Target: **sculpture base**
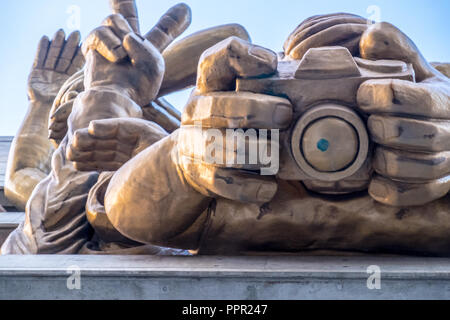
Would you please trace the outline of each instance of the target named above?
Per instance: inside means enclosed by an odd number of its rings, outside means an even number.
[[[198,300],[247,299],[438,299],[450,299],[450,259],[387,257],[211,257],[205,256],[185,257],[127,256],[6,256],[0,257],[0,299],[194,299]],[[378,266],[381,270],[381,289],[369,289],[367,283],[370,276],[367,272],[369,266]],[[76,289],[76,270],[80,271],[80,289]],[[372,285],[376,282],[369,281]]]

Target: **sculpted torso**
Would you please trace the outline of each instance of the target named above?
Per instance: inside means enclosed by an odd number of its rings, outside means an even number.
[[[192,250],[202,254],[226,254],[260,252],[277,252],[330,251],[407,253],[429,255],[450,255],[449,178],[449,151],[450,79],[429,65],[409,38],[392,25],[385,23],[369,25],[365,19],[347,13],[313,17],[303,22],[286,41],[284,53],[279,55],[236,36],[223,40],[205,51],[199,60],[196,85],[181,117],[181,129],[176,129],[145,114],[146,108],[159,94],[166,66],[160,52],[168,44],[158,27],[142,38],[121,15],[113,15],[82,44],[86,60],[84,92],[75,99],[68,122],[68,130],[54,156],[52,169],[65,183],[49,176],[46,188],[37,188],[28,204],[28,224],[34,226],[35,252],[68,253],[147,247],[146,253],[159,253],[162,249],[156,246]],[[246,154],[227,148],[227,138],[211,140],[208,132],[222,133],[229,129],[253,129],[257,132],[277,130],[283,135],[290,131],[303,113],[291,97],[252,87],[242,90],[235,84],[243,79],[264,79],[276,76],[280,61],[307,61],[310,48],[341,47],[327,50],[351,53],[364,68],[393,69],[399,64],[379,60],[397,60],[412,66],[416,80],[398,77],[368,80],[358,84],[345,103],[366,125],[371,143],[368,147],[368,159],[355,171],[364,172],[333,181],[289,176],[282,158],[280,171],[269,174],[260,174],[270,165],[262,160],[238,162],[239,155],[249,160],[251,147],[244,149]],[[308,161],[317,161],[323,172],[329,163],[320,154],[333,149],[333,141],[344,135],[345,127],[337,136],[319,140]],[[178,34],[185,26],[187,10],[183,5],[169,11],[173,24],[166,35]],[[3,253],[19,251],[19,230],[2,249]],[[65,242],[49,232],[52,228],[62,235],[78,229],[77,244],[65,236]],[[337,152],[332,164],[340,164],[342,170],[353,157]],[[273,144],[268,140],[259,143],[259,148],[284,149],[283,143]],[[326,95],[339,94],[334,86],[323,87],[325,102],[330,102]],[[33,219],[33,212],[45,217],[43,227]],[[215,150],[213,162],[207,160],[205,150]],[[351,153],[351,138],[347,146],[336,149]],[[339,72],[328,60],[329,73]],[[94,227],[97,240],[86,230]],[[76,181],[75,186],[66,186],[69,181]]]

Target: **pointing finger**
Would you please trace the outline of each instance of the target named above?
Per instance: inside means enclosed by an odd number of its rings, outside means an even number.
[[[292,106],[288,100],[283,98],[245,92],[222,92],[209,94],[202,96],[194,96],[188,103],[182,116],[182,125],[195,125],[198,121],[206,128],[230,128],[234,129],[241,128],[268,129],[283,129],[289,126],[292,120],[293,110]]]
[[[232,36],[235,36],[250,42],[250,37],[245,28],[237,24],[228,24],[203,30],[190,35],[170,45],[163,53],[166,64],[165,75],[159,94],[161,96],[186,88],[195,86],[199,62],[200,58],[204,51],[210,48],[216,44]]]
[[[222,91],[235,90],[236,77],[248,77],[265,76],[273,74],[277,70],[278,58],[276,53],[272,51],[259,46],[253,45],[248,42],[236,37],[231,37],[206,50],[201,56],[198,69],[197,82],[197,89],[200,93],[204,93],[216,91]]]

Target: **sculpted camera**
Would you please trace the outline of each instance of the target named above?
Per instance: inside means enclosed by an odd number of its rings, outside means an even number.
[[[388,60],[371,61],[352,56],[346,47],[323,47],[310,49],[301,60],[281,60],[277,72],[273,77],[253,79],[237,79],[236,91],[246,91],[279,96],[289,99],[294,108],[294,120],[288,130],[280,133],[281,142],[280,169],[278,175],[280,179],[303,181],[310,190],[326,194],[343,194],[366,189],[369,183],[371,171],[370,150],[370,141],[366,126],[365,116],[357,111],[357,92],[360,85],[368,79],[398,79],[415,81],[415,75],[412,66],[400,61]]]

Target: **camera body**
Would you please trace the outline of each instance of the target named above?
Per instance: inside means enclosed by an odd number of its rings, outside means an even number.
[[[324,47],[310,49],[301,60],[282,59],[279,63],[277,72],[274,76],[263,78],[237,79],[236,90],[272,95],[287,98],[294,106],[294,120],[289,129],[280,132],[281,145],[279,179],[303,181],[310,190],[327,194],[343,194],[367,189],[372,171],[371,164],[371,144],[366,127],[367,117],[357,109],[357,91],[362,83],[371,79],[398,79],[416,81],[413,66],[400,61],[388,60],[374,61],[353,57],[345,47]]]

